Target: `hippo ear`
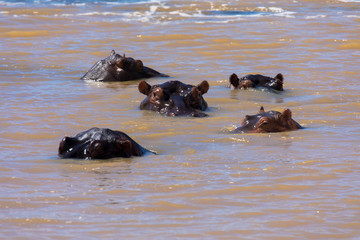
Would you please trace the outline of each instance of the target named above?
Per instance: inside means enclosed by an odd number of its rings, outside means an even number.
[[[128,139],[124,140],[123,139],[119,140],[116,140],[116,151],[117,153],[121,153],[122,156],[120,157],[131,157],[132,153],[132,142]]]
[[[292,113],[290,109],[288,109],[284,110],[281,114],[281,119],[285,120],[286,121],[290,120],[292,117]]]
[[[209,83],[205,80],[201,82],[197,87],[201,93],[201,95],[202,95],[208,92],[209,88]]]
[[[264,113],[265,111],[263,106],[261,106],[259,112],[260,113]]]
[[[140,92],[144,94],[144,95],[148,95],[150,93],[151,85],[150,85],[145,81],[144,80],[140,82],[138,86],[139,93]]]
[[[70,137],[64,137],[61,141],[59,145],[58,152],[58,153],[61,157],[65,151],[69,149],[65,149],[67,148],[67,139]]]
[[[282,83],[284,79],[284,78],[282,74],[280,73],[276,75],[275,78],[275,79],[279,79]]]
[[[117,60],[116,64],[119,68],[124,69],[125,68],[125,64],[126,58],[120,57],[121,58]]]
[[[99,159],[104,158],[106,153],[105,148],[105,142],[100,140],[96,140],[92,142],[91,141],[89,148],[88,147],[89,156],[86,157],[89,157],[91,159]]]
[[[142,72],[144,69],[143,68],[143,64],[141,60],[136,60],[136,69],[138,72]]]
[[[236,88],[238,87],[239,83],[240,80],[239,80],[238,76],[234,73],[230,76],[229,80],[231,85],[235,87]]]
[[[60,156],[64,154],[67,151],[72,148],[80,142],[75,138],[69,137],[67,137],[67,136],[63,138],[59,145],[58,152]]]

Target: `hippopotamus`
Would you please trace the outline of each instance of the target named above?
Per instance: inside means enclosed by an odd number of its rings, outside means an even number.
[[[241,89],[256,88],[260,87],[279,91],[283,91],[283,83],[284,79],[282,74],[281,73],[277,74],[274,78],[266,76],[264,76],[260,74],[250,74],[240,78],[240,80],[238,77],[234,72],[229,78],[230,83],[230,87],[234,89]]]
[[[183,83],[179,81],[170,81],[157,85],[152,86],[143,80],[138,85],[139,92],[144,94],[147,97],[141,102],[140,107],[141,110],[151,110],[166,116],[180,116],[203,117],[209,116],[202,112],[207,109],[208,106],[202,95],[208,92],[209,87],[209,83],[205,80],[196,86]]]
[[[99,61],[91,67],[89,71],[80,79],[85,80],[90,80],[107,82],[122,81],[126,81],[135,80],[143,78],[160,77],[169,77],[167,75],[160,73],[155,70],[148,67],[144,66],[142,60],[136,60],[130,57],[126,57],[124,53],[123,57],[116,53],[112,49],[110,56],[104,59]]]
[[[115,131],[110,129],[104,128],[99,128],[95,127],[78,134],[74,137],[64,137],[60,143],[58,153],[61,158],[93,159],[106,159],[110,158],[119,157],[128,158],[132,156],[143,156],[147,152],[151,152],[144,148],[137,143],[126,134],[120,131]]]
[[[277,132],[281,132],[295,130],[303,128],[296,121],[292,119],[292,114],[290,109],[285,109],[282,113],[275,111],[269,111],[265,112],[264,108],[261,106],[259,113],[254,115],[246,115],[242,121],[241,126],[232,131],[234,133],[260,133]]]

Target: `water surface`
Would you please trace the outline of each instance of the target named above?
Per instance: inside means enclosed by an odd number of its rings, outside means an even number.
[[[0,106],[0,159],[1,163],[0,238],[7,239],[100,239],[356,239],[360,236],[359,147],[360,131],[359,68],[360,46],[360,1],[201,1],[80,1],[0,1],[0,94],[2,98]],[[138,81],[122,83],[101,83],[85,82],[78,79],[95,63],[108,55],[112,49],[143,61],[145,65],[170,75],[175,79],[194,85],[205,79],[210,82],[210,91],[204,96],[210,106],[208,119],[162,117],[153,112],[140,111],[138,107],[144,96],[137,89]],[[108,161],[62,160],[57,157],[57,146],[64,135],[71,136],[95,126],[124,131],[142,145],[158,153],[140,158],[114,159]],[[261,105],[267,110],[291,109],[293,116],[306,129],[285,133],[255,134],[228,134],[239,125],[243,116],[256,113]],[[281,72],[285,78],[284,93],[276,94],[254,90],[238,91],[226,88],[231,73],[242,75],[256,73],[273,76]],[[149,84],[163,83],[163,78],[148,79]]]

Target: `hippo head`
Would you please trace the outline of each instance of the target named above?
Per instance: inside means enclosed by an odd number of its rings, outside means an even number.
[[[268,86],[273,89],[280,91],[283,91],[283,84],[284,78],[282,74],[280,73],[278,74],[272,79],[267,83],[267,87]]]
[[[263,107],[261,107],[259,113],[255,115],[246,115],[242,122],[241,126],[233,131],[235,133],[259,133],[276,132],[280,132],[294,130],[302,128],[296,121],[292,119],[292,113],[288,108],[281,113],[276,111],[271,111],[265,112]]]
[[[158,72],[148,67],[144,66],[142,60],[136,60],[130,57],[126,57],[124,53],[121,57],[121,55],[117,54],[113,49],[109,57],[99,61],[94,65],[90,69],[81,79],[85,80],[104,81],[110,82],[111,81],[127,81],[139,79],[144,78],[157,77],[169,77],[166,75]]]
[[[253,88],[254,86],[253,82],[251,80],[247,79],[240,80],[236,74],[234,73],[229,77],[230,87],[233,89],[244,89]]]
[[[196,86],[190,85],[185,84],[179,81],[171,81],[158,85],[151,86],[147,82],[143,81],[140,82],[138,88],[140,92],[147,96],[140,105],[140,110],[150,110],[155,111],[167,116],[181,116],[204,117],[208,115],[200,111],[207,110],[207,104],[202,95],[208,92],[209,87],[209,83],[205,80]]]
[[[143,62],[140,60],[136,60],[130,57],[126,57],[124,53],[123,56],[118,55],[120,54],[115,54],[115,51],[113,50],[110,56],[110,64],[114,67],[116,71],[120,71],[140,73],[144,71],[144,69]]]
[[[262,87],[271,89],[279,91],[283,91],[283,84],[284,78],[282,74],[281,73],[277,74],[274,78],[261,75],[262,74],[252,74],[239,78],[238,77],[234,72],[229,78],[230,86],[233,89],[246,89],[251,88]]]
[[[142,156],[147,150],[138,144],[127,135],[122,132],[109,129],[92,128],[88,130],[78,134],[74,137],[64,137],[60,143],[58,151],[60,158],[98,159],[106,159],[116,157],[123,157],[127,158],[133,156]]]

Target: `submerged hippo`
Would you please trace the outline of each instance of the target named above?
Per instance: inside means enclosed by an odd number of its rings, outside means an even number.
[[[147,96],[140,105],[140,110],[150,110],[158,112],[166,116],[181,116],[204,117],[209,115],[202,112],[207,109],[207,104],[202,95],[208,92],[209,87],[209,83],[205,80],[196,86],[190,85],[185,84],[179,81],[169,81],[159,85],[150,86],[146,81],[140,81],[138,88],[140,92]]]
[[[132,156],[141,156],[150,151],[144,148],[137,143],[127,135],[122,132],[104,128],[92,128],[88,130],[78,134],[74,137],[64,137],[60,143],[58,153],[61,158],[68,158],[91,159],[105,159],[117,157],[121,157],[128,158]]]
[[[166,75],[158,72],[148,67],[144,66],[141,60],[136,60],[130,57],[125,57],[125,53],[123,56],[116,54],[114,50],[112,50],[110,56],[104,59],[99,61],[91,67],[89,71],[80,79],[85,80],[89,80],[109,82],[116,81],[126,81],[135,80],[143,78],[160,77],[169,77]]]
[[[236,89],[244,89],[261,87],[275,90],[279,91],[283,91],[283,83],[284,79],[282,74],[281,73],[277,74],[274,78],[269,77],[258,74],[252,74],[244,76],[239,79],[237,75],[234,72],[229,78],[230,83],[230,87]]]
[[[279,132],[295,130],[302,128],[296,121],[292,119],[292,113],[288,108],[281,113],[276,111],[271,111],[265,112],[263,107],[261,107],[259,113],[255,115],[246,115],[242,121],[242,125],[236,129],[231,132],[236,133],[260,133],[275,132]]]

